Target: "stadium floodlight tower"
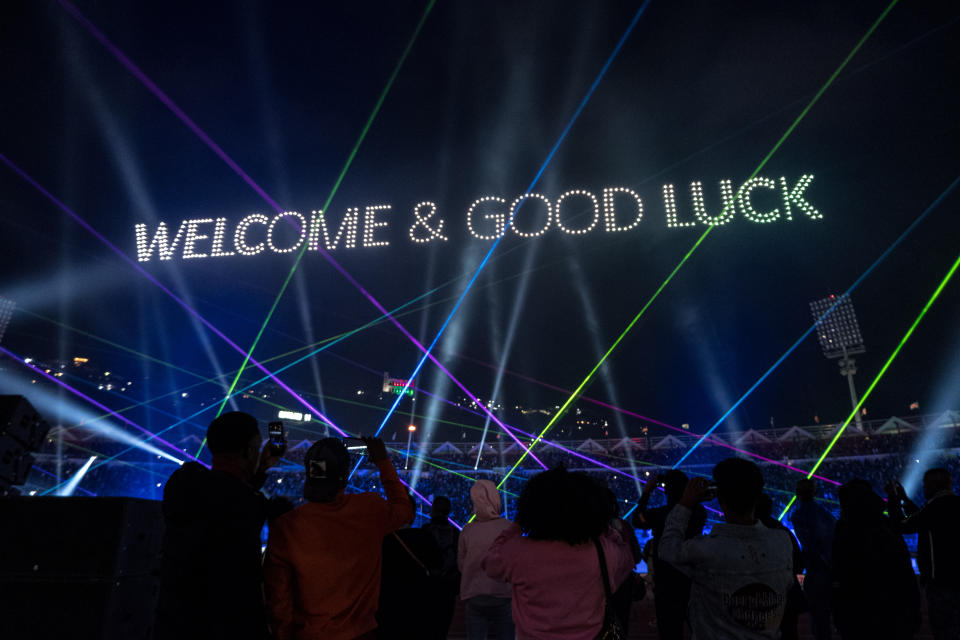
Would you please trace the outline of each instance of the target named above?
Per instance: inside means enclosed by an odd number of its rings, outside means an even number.
[[[5,331],[11,319],[16,304],[11,300],[0,295],[0,342],[2,342]]]
[[[854,383],[853,377],[856,372],[855,360],[849,356],[865,353],[865,349],[852,302],[846,294],[840,297],[831,296],[811,302],[810,306],[813,317],[818,322],[817,326],[819,342],[824,356],[829,359],[839,358],[840,373],[847,378],[852,407],[855,411],[859,402]],[[855,414],[855,427],[862,431],[863,425],[861,414],[858,410]],[[832,307],[832,311],[823,317]]]

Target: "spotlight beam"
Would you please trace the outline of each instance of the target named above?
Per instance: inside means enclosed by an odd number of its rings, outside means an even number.
[[[90,469],[92,463],[96,460],[97,456],[91,456],[87,461],[67,482],[56,495],[65,497],[72,496],[80,482]]]
[[[127,56],[72,4],[66,0],[60,0],[60,4],[132,74],[212,150],[222,160],[274,209],[280,213],[283,209],[270,196],[165,93]],[[80,222],[88,229],[163,290],[203,324],[244,356],[244,368],[248,362],[272,377],[269,372],[252,357],[252,350],[243,350],[179,298],[131,260],[85,222]],[[335,192],[356,154],[403,62],[411,48],[436,0],[430,0],[411,40],[408,44],[363,131],[352,151],[336,183]],[[383,313],[387,313],[383,307],[325,251],[321,250],[323,256]],[[22,171],[0,154],[0,159],[79,221],[82,221]],[[329,422],[325,415],[314,407],[304,405],[339,432],[339,428]],[[280,386],[296,397],[295,393],[287,385],[277,378],[271,378]],[[296,267],[296,263],[283,284],[285,289]],[[270,312],[271,316],[279,301],[282,290],[275,300]],[[262,335],[263,326],[256,339]],[[326,203],[334,196],[332,192]],[[306,248],[305,244],[299,256]]]
[[[854,291],[878,265],[882,263],[953,190],[960,182],[959,175],[901,234],[850,286],[842,295],[837,297],[836,302],[817,319],[774,363],[714,424],[673,466],[674,470],[689,457],[698,446],[726,420],[728,416],[742,404],[750,394],[764,382],[800,344],[816,330],[819,323],[830,314],[840,301]]]
[[[173,444],[117,413],[63,381],[31,363],[25,362],[23,358],[4,347],[0,344],[0,351],[37,374],[51,381],[80,398],[104,411],[124,423],[146,434],[175,451],[180,455],[185,455],[191,459],[200,462],[196,458],[182,451]]]
[[[580,400],[647,422],[687,435],[697,435],[692,432],[658,420],[602,401],[588,396],[580,396]],[[708,437],[707,440],[712,444],[800,473],[807,474],[806,470],[783,463],[729,444],[721,439]],[[517,372],[505,369],[505,373],[518,378],[546,388],[555,390],[568,395],[573,392],[571,390],[538,380]],[[457,354],[459,357],[492,369],[497,370],[496,366],[462,354]],[[813,476],[818,479],[837,486],[842,483],[820,476]],[[471,411],[463,406],[458,408],[467,411]],[[417,388],[418,391],[427,393],[421,389]],[[544,444],[550,444],[545,439]]]
[[[225,162],[274,209],[280,213],[283,209],[248,175],[168,96],[88,19],[73,5],[65,0],[60,0],[62,6],[88,30],[131,73]],[[459,388],[480,405],[480,401],[441,364],[365,289],[322,247],[318,247],[320,254],[403,333],[407,338],[430,358]],[[414,34],[392,74],[336,183],[335,192],[356,154],[391,86],[435,2],[430,0]],[[244,355],[244,365],[240,368],[241,373],[248,362],[270,375],[252,356],[253,348],[246,351],[241,349],[140,267],[121,254],[142,273],[152,280],[208,327]],[[308,245],[304,244],[254,342],[255,348],[278,303]],[[26,179],[37,186],[29,177],[0,155],[0,160],[3,160]],[[324,421],[328,421],[325,415],[314,407],[304,405]],[[297,397],[279,378],[271,378],[280,386]],[[490,412],[491,419],[499,423],[498,419]],[[330,193],[327,203],[333,198],[334,193]],[[197,453],[198,456],[203,448],[203,443]],[[339,431],[332,423],[328,423]],[[227,398],[232,394],[228,391]]]
[[[124,261],[145,277],[182,308],[224,341],[238,353],[249,356],[244,350],[172,291],[144,269],[104,236],[5,156],[0,152],[0,160],[27,182],[109,248]],[[321,412],[298,396],[290,387],[257,361],[250,357],[248,361],[264,373],[274,382],[311,411],[315,415],[339,432],[341,431]]]
[[[40,467],[36,464],[33,464],[31,468],[45,475],[55,478],[59,481],[59,477],[55,474]],[[96,494],[87,490],[82,488],[77,489],[88,496],[95,496]],[[37,486],[36,483],[27,483]]]
[[[398,75],[400,70],[413,47],[436,1],[430,0],[427,5],[412,35],[379,96],[377,101],[320,211],[326,212],[356,156]],[[308,247],[308,243],[304,242],[269,310],[227,394],[231,393],[251,356],[260,340]],[[323,251],[324,255],[331,264],[344,275],[367,297],[372,300],[372,295],[365,291],[327,252]],[[282,212],[282,208],[272,200],[268,200],[278,213]],[[227,399],[225,398],[217,413],[222,412]],[[386,313],[385,309],[379,308],[382,312]]]
[[[583,98],[526,190],[529,193],[539,181],[549,164],[610,67],[651,1],[647,0],[638,10]],[[484,257],[440,328],[411,374],[407,378],[403,392],[408,389],[428,358],[437,363],[432,356],[432,350],[439,340],[477,279],[488,263],[495,250],[507,232],[519,208],[522,202],[511,211],[510,217]],[[378,435],[395,410],[403,394],[401,393],[385,416],[377,431]],[[471,395],[471,400],[483,407],[485,412],[503,429],[504,425],[481,403]],[[546,470],[545,465],[511,434],[520,446],[525,448],[524,457],[529,454]]]
[[[950,268],[909,328],[868,387],[857,404],[853,409],[809,473],[808,478],[818,469],[861,408],[876,386],[893,362],[940,294],[952,277],[960,264],[960,255],[958,255]],[[788,503],[777,520],[782,520],[797,497],[793,496]]]
[[[531,449],[541,440],[543,436],[567,410],[592,379],[596,372],[638,321],[653,302],[666,287],[716,225],[710,225],[697,240],[674,269],[622,332],[600,360],[547,424],[531,445]],[[900,0],[893,0],[875,21],[842,62],[784,133],[751,174],[749,180],[756,176],[788,138],[857,52]],[[524,458],[525,453],[501,481],[501,485],[514,471]]]
[[[161,399],[171,396],[207,383],[214,384],[218,382],[218,378],[206,378],[200,374],[183,369],[171,363],[160,360],[106,339],[83,331],[52,319],[30,313],[32,315],[122,350],[165,366],[170,367],[196,377],[201,378],[200,382],[168,392],[159,396],[116,410],[118,414],[142,406],[151,404]],[[382,322],[387,317],[383,315],[350,331],[342,333],[306,346],[283,353],[264,360],[263,364],[321,345],[321,347],[273,372],[280,373],[353,335]],[[437,287],[395,308],[391,313],[394,313],[432,294],[441,287]],[[234,393],[231,397],[238,395],[255,385],[266,381],[270,377],[263,377],[255,382]],[[109,417],[113,413],[104,413],[99,418]],[[418,310],[413,310],[406,313],[413,313]]]
[[[633,479],[645,483],[645,480],[617,468],[607,465],[596,459],[564,446],[555,441],[543,439],[542,443],[547,446],[552,447],[590,463],[627,476]],[[755,457],[764,461],[799,473],[806,474],[805,470],[790,466],[765,457],[742,450],[730,447],[739,452]],[[516,433],[533,438],[535,435],[515,427],[509,427]],[[417,389],[422,393],[436,397],[452,406],[458,405],[446,399],[440,398],[421,389]],[[842,483],[820,476],[814,476],[823,481],[838,486]],[[646,466],[660,467],[660,465],[640,460],[634,461]],[[465,407],[457,407],[462,410],[475,415],[482,415]],[[470,427],[466,425],[460,425],[479,430],[479,427]],[[629,412],[624,411],[628,415],[636,415]],[[617,457],[608,454],[608,457]],[[629,461],[627,457],[622,460]]]

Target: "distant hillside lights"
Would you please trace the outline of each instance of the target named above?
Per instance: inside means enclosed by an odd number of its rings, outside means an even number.
[[[159,260],[255,256],[262,253],[287,254],[300,250],[306,242],[307,251],[318,251],[322,245],[328,251],[390,246],[388,237],[392,204],[348,208],[337,224],[319,211],[312,211],[309,219],[294,210],[269,217],[260,213],[248,215],[237,222],[229,236],[228,218],[203,218],[182,220],[171,238],[171,227],[160,221],[151,235],[147,223],[135,224],[137,255],[139,262],[148,262],[156,256]],[[466,210],[466,230],[471,238],[490,241],[496,239],[504,228],[521,238],[541,237],[555,228],[559,234],[578,235],[632,231],[640,226],[644,213],[643,201],[637,191],[624,187],[608,187],[598,196],[590,191],[579,189],[569,190],[553,200],[541,193],[525,193],[510,201],[497,195],[477,198]],[[719,180],[719,203],[711,214],[705,201],[703,184],[699,180],[690,184],[689,209],[679,210],[674,184],[663,185],[662,191],[666,228],[728,225],[739,215],[748,222],[762,224],[794,220],[797,216],[819,221],[824,216],[803,196],[815,176],[805,173],[792,185],[785,176],[778,179],[753,177],[734,192],[731,180]],[[407,229],[408,238],[416,245],[449,241],[444,229],[446,220],[439,216],[437,203],[423,200],[412,209],[413,222]]]

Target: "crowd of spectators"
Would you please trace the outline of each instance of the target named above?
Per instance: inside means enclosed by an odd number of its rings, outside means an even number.
[[[955,478],[960,476],[960,428],[943,429],[936,453],[921,460],[912,454],[920,434],[912,430],[868,435],[849,428],[850,434],[842,437],[816,472],[819,477],[834,481],[821,481],[817,500],[835,516],[839,515],[839,485],[852,478],[863,478],[879,493],[891,478],[902,479],[914,468],[936,466],[947,468]],[[635,450],[630,460],[621,448],[618,453],[569,453],[553,447],[542,447],[537,456],[548,466],[584,471],[606,483],[614,493],[623,514],[636,506],[644,481],[662,473],[680,457],[678,448],[657,451]],[[428,457],[417,470],[416,452],[408,460],[404,446],[387,444],[388,452],[401,480],[428,500],[434,495],[467,496],[474,480],[485,479],[498,483],[517,456],[484,455],[475,469],[476,456],[439,454]],[[102,464],[99,458],[76,491],[76,495],[121,495],[160,499],[163,483],[175,465],[153,457],[144,462],[115,460]],[[752,443],[744,449],[798,469],[809,469],[830,442],[825,438],[799,438]],[[292,443],[282,462],[270,470],[264,489],[268,495],[286,497],[296,502],[302,500],[303,481],[302,466],[307,447]],[[800,472],[755,458],[763,472],[775,515],[779,515],[793,496],[793,490]],[[542,468],[529,457],[522,462],[502,489],[506,516],[513,517],[517,499],[527,479]],[[686,460],[683,468],[692,476],[709,474],[714,462],[731,454],[730,449],[705,444]],[[350,480],[349,491],[381,491],[376,473],[362,465]],[[461,525],[471,516],[469,500],[454,500],[450,518]],[[70,478],[89,458],[72,456],[65,458],[60,469],[60,478]],[[54,461],[48,453],[40,462],[46,473],[34,472],[38,486],[50,486]],[[419,499],[415,524],[423,524],[429,517],[429,503]],[[650,497],[653,507],[666,502],[659,491]],[[582,456],[593,458],[616,470],[597,466]],[[564,443],[567,448],[575,451],[576,442]]]
[[[457,596],[466,603],[468,639],[552,638],[570,640],[625,637],[633,600],[644,598],[647,582],[653,587],[658,633],[663,640],[684,638],[734,640],[797,639],[800,617],[808,611],[817,640],[875,638],[911,640],[921,626],[921,599],[924,595],[935,640],[960,637],[960,558],[956,544],[960,505],[948,467],[928,468],[923,475],[921,508],[895,479],[886,479],[886,501],[865,477],[846,478],[837,491],[839,515],[817,502],[817,482],[801,478],[794,486],[796,536],[776,518],[765,472],[783,468],[728,456],[703,474],[688,476],[677,469],[647,477],[630,518],[623,514],[615,490],[631,487],[617,472],[588,473],[559,466],[543,471],[521,470],[513,516],[504,513],[503,495],[491,479],[430,472],[416,479],[421,488],[454,477],[466,487],[438,483],[431,489],[458,489],[452,496],[431,493],[429,521],[412,529],[417,501],[407,490],[383,441],[366,437],[367,464],[356,465],[342,441],[330,437],[312,444],[298,469],[279,466],[283,445],[264,446],[254,417],[232,412],[215,419],[208,430],[212,469],[190,461],[177,470],[165,485],[163,507],[166,524],[156,637],[303,640],[385,640],[410,637],[446,639]],[[299,487],[297,501],[264,495],[262,486]],[[918,534],[918,580],[903,535]],[[469,506],[462,531],[450,521],[459,502]],[[266,523],[270,532],[261,566],[259,532]],[[630,523],[653,536],[642,550]],[[646,558],[650,570],[645,580],[634,572],[639,559]],[[875,473],[899,470],[892,462]],[[382,493],[362,490],[376,483]]]

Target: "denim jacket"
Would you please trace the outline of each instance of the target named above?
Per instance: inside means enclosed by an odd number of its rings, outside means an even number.
[[[668,516],[659,548],[660,558],[672,564],[693,579],[688,613],[694,640],[770,640],[778,638],[787,594],[793,583],[792,566],[792,546],[788,532],[767,528],[758,522],[752,525],[716,524],[709,535],[684,540],[684,532],[692,511],[681,505],[676,505]]]

